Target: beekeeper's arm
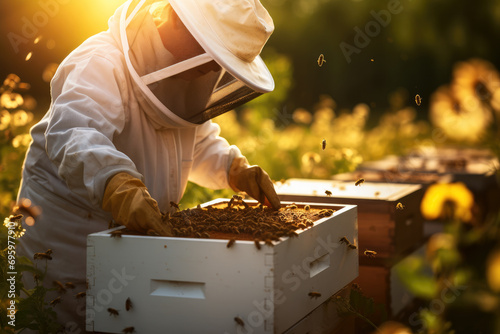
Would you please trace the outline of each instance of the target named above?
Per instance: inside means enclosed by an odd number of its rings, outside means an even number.
[[[193,168],[189,180],[211,189],[230,188],[236,191],[243,191],[261,203],[271,206],[275,209],[280,209],[280,202],[270,178],[266,172],[259,166],[250,166],[247,161],[238,148],[234,145],[230,146],[226,140],[219,136],[220,132],[220,127],[216,124],[209,121],[197,128],[197,132],[194,156]]]
[[[71,66],[63,64],[52,83],[52,96],[54,100],[51,110],[50,120],[46,134],[46,149],[49,157],[56,166],[59,175],[73,192],[82,197],[90,200],[95,206],[111,212],[113,217],[117,222],[142,233],[152,229],[161,234],[169,234],[169,230],[161,221],[161,215],[156,202],[149,194],[141,180],[142,176],[137,170],[133,162],[123,153],[117,150],[112,142],[113,136],[123,130],[126,120],[123,101],[127,101],[126,88],[122,86],[126,83],[125,75],[116,68],[110,60],[96,55]]]

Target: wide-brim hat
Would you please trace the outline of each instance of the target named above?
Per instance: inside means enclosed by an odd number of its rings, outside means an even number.
[[[197,41],[210,56],[221,66],[232,75],[246,84],[257,92],[266,93],[274,90],[274,79],[259,54],[274,30],[273,20],[267,11],[258,0],[168,0],[172,7],[183,23]]]

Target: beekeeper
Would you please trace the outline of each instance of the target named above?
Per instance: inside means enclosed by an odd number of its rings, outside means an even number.
[[[237,147],[229,145],[225,139],[219,137],[220,129],[211,119],[274,89],[273,78],[259,55],[274,28],[272,19],[258,0],[173,0],[168,1],[132,0],[122,5],[109,20],[109,29],[90,38],[70,54],[60,65],[51,83],[52,102],[49,111],[31,131],[33,139],[25,161],[19,198],[27,198],[42,209],[42,215],[20,240],[17,252],[32,257],[34,253],[52,249],[53,260],[49,262],[45,284],[72,282],[77,288],[66,293],[53,292],[50,299],[61,295],[61,303],[53,307],[69,333],[85,330],[85,300],[73,297],[77,292],[85,291],[86,263],[86,238],[88,234],[106,229],[111,219],[143,234],[153,231],[162,235],[171,235],[171,225],[162,222],[160,212],[170,211],[170,202],[180,202],[188,180],[209,188],[231,188],[236,191],[244,191],[266,205],[279,209],[280,203],[269,176],[259,166],[250,166]]]

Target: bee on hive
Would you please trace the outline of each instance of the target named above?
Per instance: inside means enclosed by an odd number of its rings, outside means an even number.
[[[123,233],[121,230],[117,230],[110,232],[110,237],[114,238],[119,237],[117,238],[121,238],[121,237]]]
[[[348,245],[349,249],[357,249],[357,246],[351,243],[351,244]]]
[[[236,240],[234,239],[230,239],[227,244],[226,247],[229,248],[230,248],[235,244]]]
[[[75,295],[75,298],[80,299],[78,298],[82,298],[86,296],[86,292],[84,291],[82,292],[80,292]]]
[[[49,303],[51,304],[49,305],[54,306],[60,303],[61,301],[61,297],[58,297],[56,298]]]
[[[107,311],[109,312],[110,316],[115,316],[115,317],[119,315],[119,313],[116,309],[112,308],[108,308]]]
[[[325,190],[325,194],[328,196],[332,196],[332,192],[328,190]]]
[[[243,320],[239,317],[237,315],[234,319],[237,324],[243,327],[245,326],[243,325],[245,325]]]
[[[355,183],[355,186],[359,186],[366,181],[365,180],[364,178],[363,178],[358,179]]]
[[[341,238],[340,238],[339,242],[343,243],[347,245],[351,244],[349,240],[344,236]]]
[[[127,298],[125,305],[126,309],[126,311],[130,311],[131,310],[133,306],[131,301],[130,298]]]
[[[364,253],[365,256],[371,257],[375,257],[377,253],[376,251],[369,250],[365,250]]]
[[[317,298],[321,297],[321,293],[312,291],[313,292],[309,292],[308,295],[312,298]]]
[[[255,247],[259,250],[261,249],[260,241],[257,239],[254,240]]]
[[[398,202],[396,206],[396,209],[401,210],[403,210],[405,207],[402,203]]]
[[[317,61],[318,65],[321,67],[326,61],[323,54],[320,54]]]
[[[170,201],[170,206],[175,208],[176,210],[180,210],[179,205],[176,203],[172,201]]]

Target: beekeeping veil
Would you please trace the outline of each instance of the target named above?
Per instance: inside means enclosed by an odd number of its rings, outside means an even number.
[[[127,66],[132,78],[143,95],[162,115],[178,126],[190,126],[204,122],[228,111],[274,89],[274,80],[259,54],[275,27],[268,13],[258,0],[172,0],[168,1],[130,0],[124,7],[120,19],[120,37]],[[165,17],[169,4],[189,31],[205,52],[188,59],[177,61],[171,52],[165,48],[157,28]],[[213,61],[217,62],[216,70],[208,72],[202,70],[206,64]],[[193,78],[187,79],[181,75],[189,70],[197,75]]]

